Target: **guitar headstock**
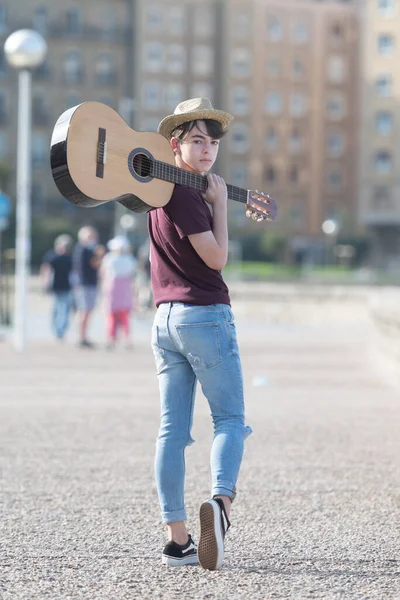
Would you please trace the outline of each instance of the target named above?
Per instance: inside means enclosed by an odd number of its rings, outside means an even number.
[[[275,201],[267,194],[262,193],[257,190],[248,190],[248,193],[246,205],[246,216],[258,222],[261,222],[265,220],[271,221],[276,219],[277,213],[277,206]]]

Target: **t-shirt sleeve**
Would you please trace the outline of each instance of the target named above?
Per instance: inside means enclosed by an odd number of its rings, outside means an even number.
[[[53,250],[48,250],[44,255],[42,261],[43,264],[50,264],[51,266],[55,254]]]
[[[212,230],[212,223],[210,211],[202,197],[200,192],[194,189],[177,185],[172,196],[170,201],[165,208],[168,215],[174,224],[181,239],[190,235],[204,232]]]

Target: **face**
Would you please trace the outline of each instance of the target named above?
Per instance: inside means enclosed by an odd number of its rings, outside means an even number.
[[[172,138],[171,145],[175,152],[176,162],[177,166],[191,172],[202,173],[209,171],[212,167],[217,157],[219,146],[219,140],[212,139],[208,134],[204,121],[198,121],[197,123],[180,143],[176,138]]]

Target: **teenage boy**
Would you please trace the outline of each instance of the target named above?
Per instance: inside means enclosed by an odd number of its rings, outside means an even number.
[[[155,476],[163,521],[166,525],[169,540],[163,551],[162,563],[175,566],[200,562],[205,569],[214,570],[221,567],[224,555],[224,537],[230,525],[229,516],[243,454],[244,439],[252,432],[245,424],[242,371],[228,289],[221,275],[228,257],[227,190],[224,180],[215,174],[208,174],[208,188],[204,195],[194,189],[177,184],[167,206],[149,211],[150,254],[152,287],[157,310],[152,331],[152,343],[159,383],[161,406],[161,422],[156,445]],[[181,102],[173,113],[161,121],[158,131],[170,140],[178,168],[204,175],[210,171],[217,157],[220,142],[233,118],[230,114],[213,108],[208,98],[197,98]],[[211,450],[211,498],[202,503],[200,510],[200,536],[198,548],[184,525],[187,518],[184,501],[185,448],[192,443],[191,430],[197,380],[209,403],[214,429],[214,439]]]

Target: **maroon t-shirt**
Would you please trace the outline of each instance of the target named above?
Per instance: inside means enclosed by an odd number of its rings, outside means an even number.
[[[194,249],[187,236],[212,230],[212,217],[209,207],[198,190],[179,185],[175,185],[174,191],[170,200],[165,207],[154,209],[148,213],[148,226],[150,238],[150,258],[152,287],[156,306],[162,303],[175,301],[198,305],[207,305],[221,303],[230,305],[229,293],[220,271],[214,270],[207,266]]]

